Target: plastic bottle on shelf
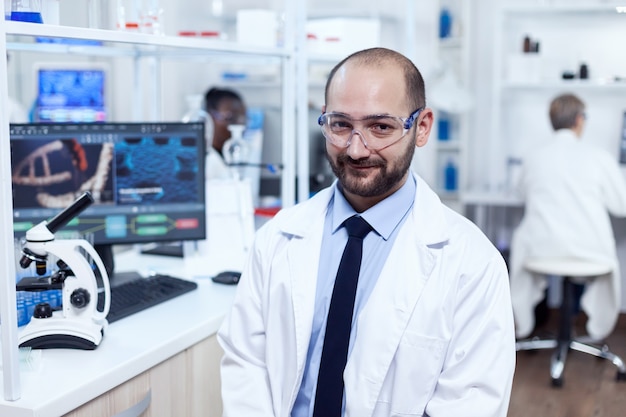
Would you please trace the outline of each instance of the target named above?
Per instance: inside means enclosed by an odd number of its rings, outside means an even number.
[[[119,31],[139,32],[140,28],[140,0],[117,0],[116,10],[117,12],[117,22],[116,26]]]
[[[449,8],[445,6],[441,8],[440,14],[439,31],[439,37],[443,39],[443,38],[447,38],[451,36],[452,28],[452,21],[453,17]]]
[[[458,172],[457,167],[453,159],[451,157],[447,162],[444,168],[444,190],[452,192],[457,191],[458,187]]]
[[[141,11],[141,32],[158,35],[164,35],[163,22],[163,18],[164,12],[159,0],[144,0],[145,7]]]
[[[11,7],[10,20],[15,21],[19,21],[35,23],[43,23],[42,12],[41,14],[42,6],[42,0],[11,0]]]
[[[437,136],[438,140],[442,141],[446,141],[450,140],[450,133],[451,124],[450,115],[444,111],[440,111],[438,116],[437,125]]]
[[[210,116],[202,107],[203,96],[199,94],[186,95],[187,109],[181,120],[183,123],[198,122],[204,122],[205,128],[205,141],[208,152],[208,147],[212,146],[213,132],[213,122]]]

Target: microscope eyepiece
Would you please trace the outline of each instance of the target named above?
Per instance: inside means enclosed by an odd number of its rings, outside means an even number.
[[[69,206],[52,218],[46,225],[49,231],[54,234],[58,230],[64,226],[81,213],[85,209],[94,202],[94,200],[90,192],[85,192]]]

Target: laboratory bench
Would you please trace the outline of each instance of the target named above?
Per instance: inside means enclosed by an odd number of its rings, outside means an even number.
[[[522,198],[512,192],[500,192],[478,191],[471,190],[460,194],[460,198],[461,202],[465,207],[474,206],[475,211],[473,217],[474,221],[486,234],[489,226],[490,209],[495,207],[514,208],[523,208],[524,202]]]
[[[29,362],[20,360],[21,398],[15,401],[0,400],[0,417],[112,416],[159,416],[188,415],[221,416],[219,364],[222,354],[215,335],[232,303],[236,287],[214,283],[209,277],[222,270],[235,268],[237,262],[222,256],[206,257],[198,255],[181,258],[140,254],[135,249],[116,254],[116,271],[137,271],[143,274],[158,272],[194,280],[198,283],[198,289],[113,323],[106,328],[102,342],[95,350],[55,349],[32,350]]]

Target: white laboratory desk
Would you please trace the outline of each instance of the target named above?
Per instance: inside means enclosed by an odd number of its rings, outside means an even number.
[[[215,341],[215,334],[228,311],[234,297],[236,287],[213,283],[209,277],[221,270],[236,268],[235,264],[222,257],[221,261],[190,258],[185,259],[150,255],[140,255],[133,251],[116,255],[116,271],[136,270],[143,274],[154,271],[196,280],[199,284],[198,289],[154,307],[110,324],[100,345],[93,351],[65,349],[49,349],[41,351],[41,359],[37,370],[21,370],[21,399],[9,402],[0,397],[0,417],[56,417],[68,414],[72,416],[113,416],[126,409],[145,396],[147,391],[151,390],[152,400],[146,416],[199,415],[208,416],[221,414],[219,399],[219,361],[221,351]],[[216,402],[212,410],[204,409],[208,400]],[[194,396],[205,396],[199,400],[205,404],[198,405]]]
[[[461,194],[461,202],[465,205],[472,205],[476,206],[476,217],[475,222],[482,230],[486,230],[487,226],[487,220],[488,210],[492,207],[523,207],[524,203],[523,199],[512,193],[500,193],[473,191],[469,191]]]
[[[478,227],[496,244],[502,239],[498,236],[499,228],[495,223],[493,218],[497,209],[510,209],[523,208],[524,204],[523,200],[518,196],[512,193],[474,191],[470,190],[465,192],[461,193],[460,198],[461,202],[464,207],[464,214],[471,218]],[[471,205],[474,209],[473,216],[469,216],[468,209]]]

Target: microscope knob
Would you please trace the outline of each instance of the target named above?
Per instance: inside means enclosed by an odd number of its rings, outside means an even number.
[[[40,303],[35,306],[35,307],[33,315],[34,318],[47,318],[52,317],[53,314],[52,309],[49,303]]]
[[[72,305],[78,308],[82,308],[88,305],[90,301],[90,294],[86,289],[82,288],[78,288],[72,292],[70,297],[70,301]]]

